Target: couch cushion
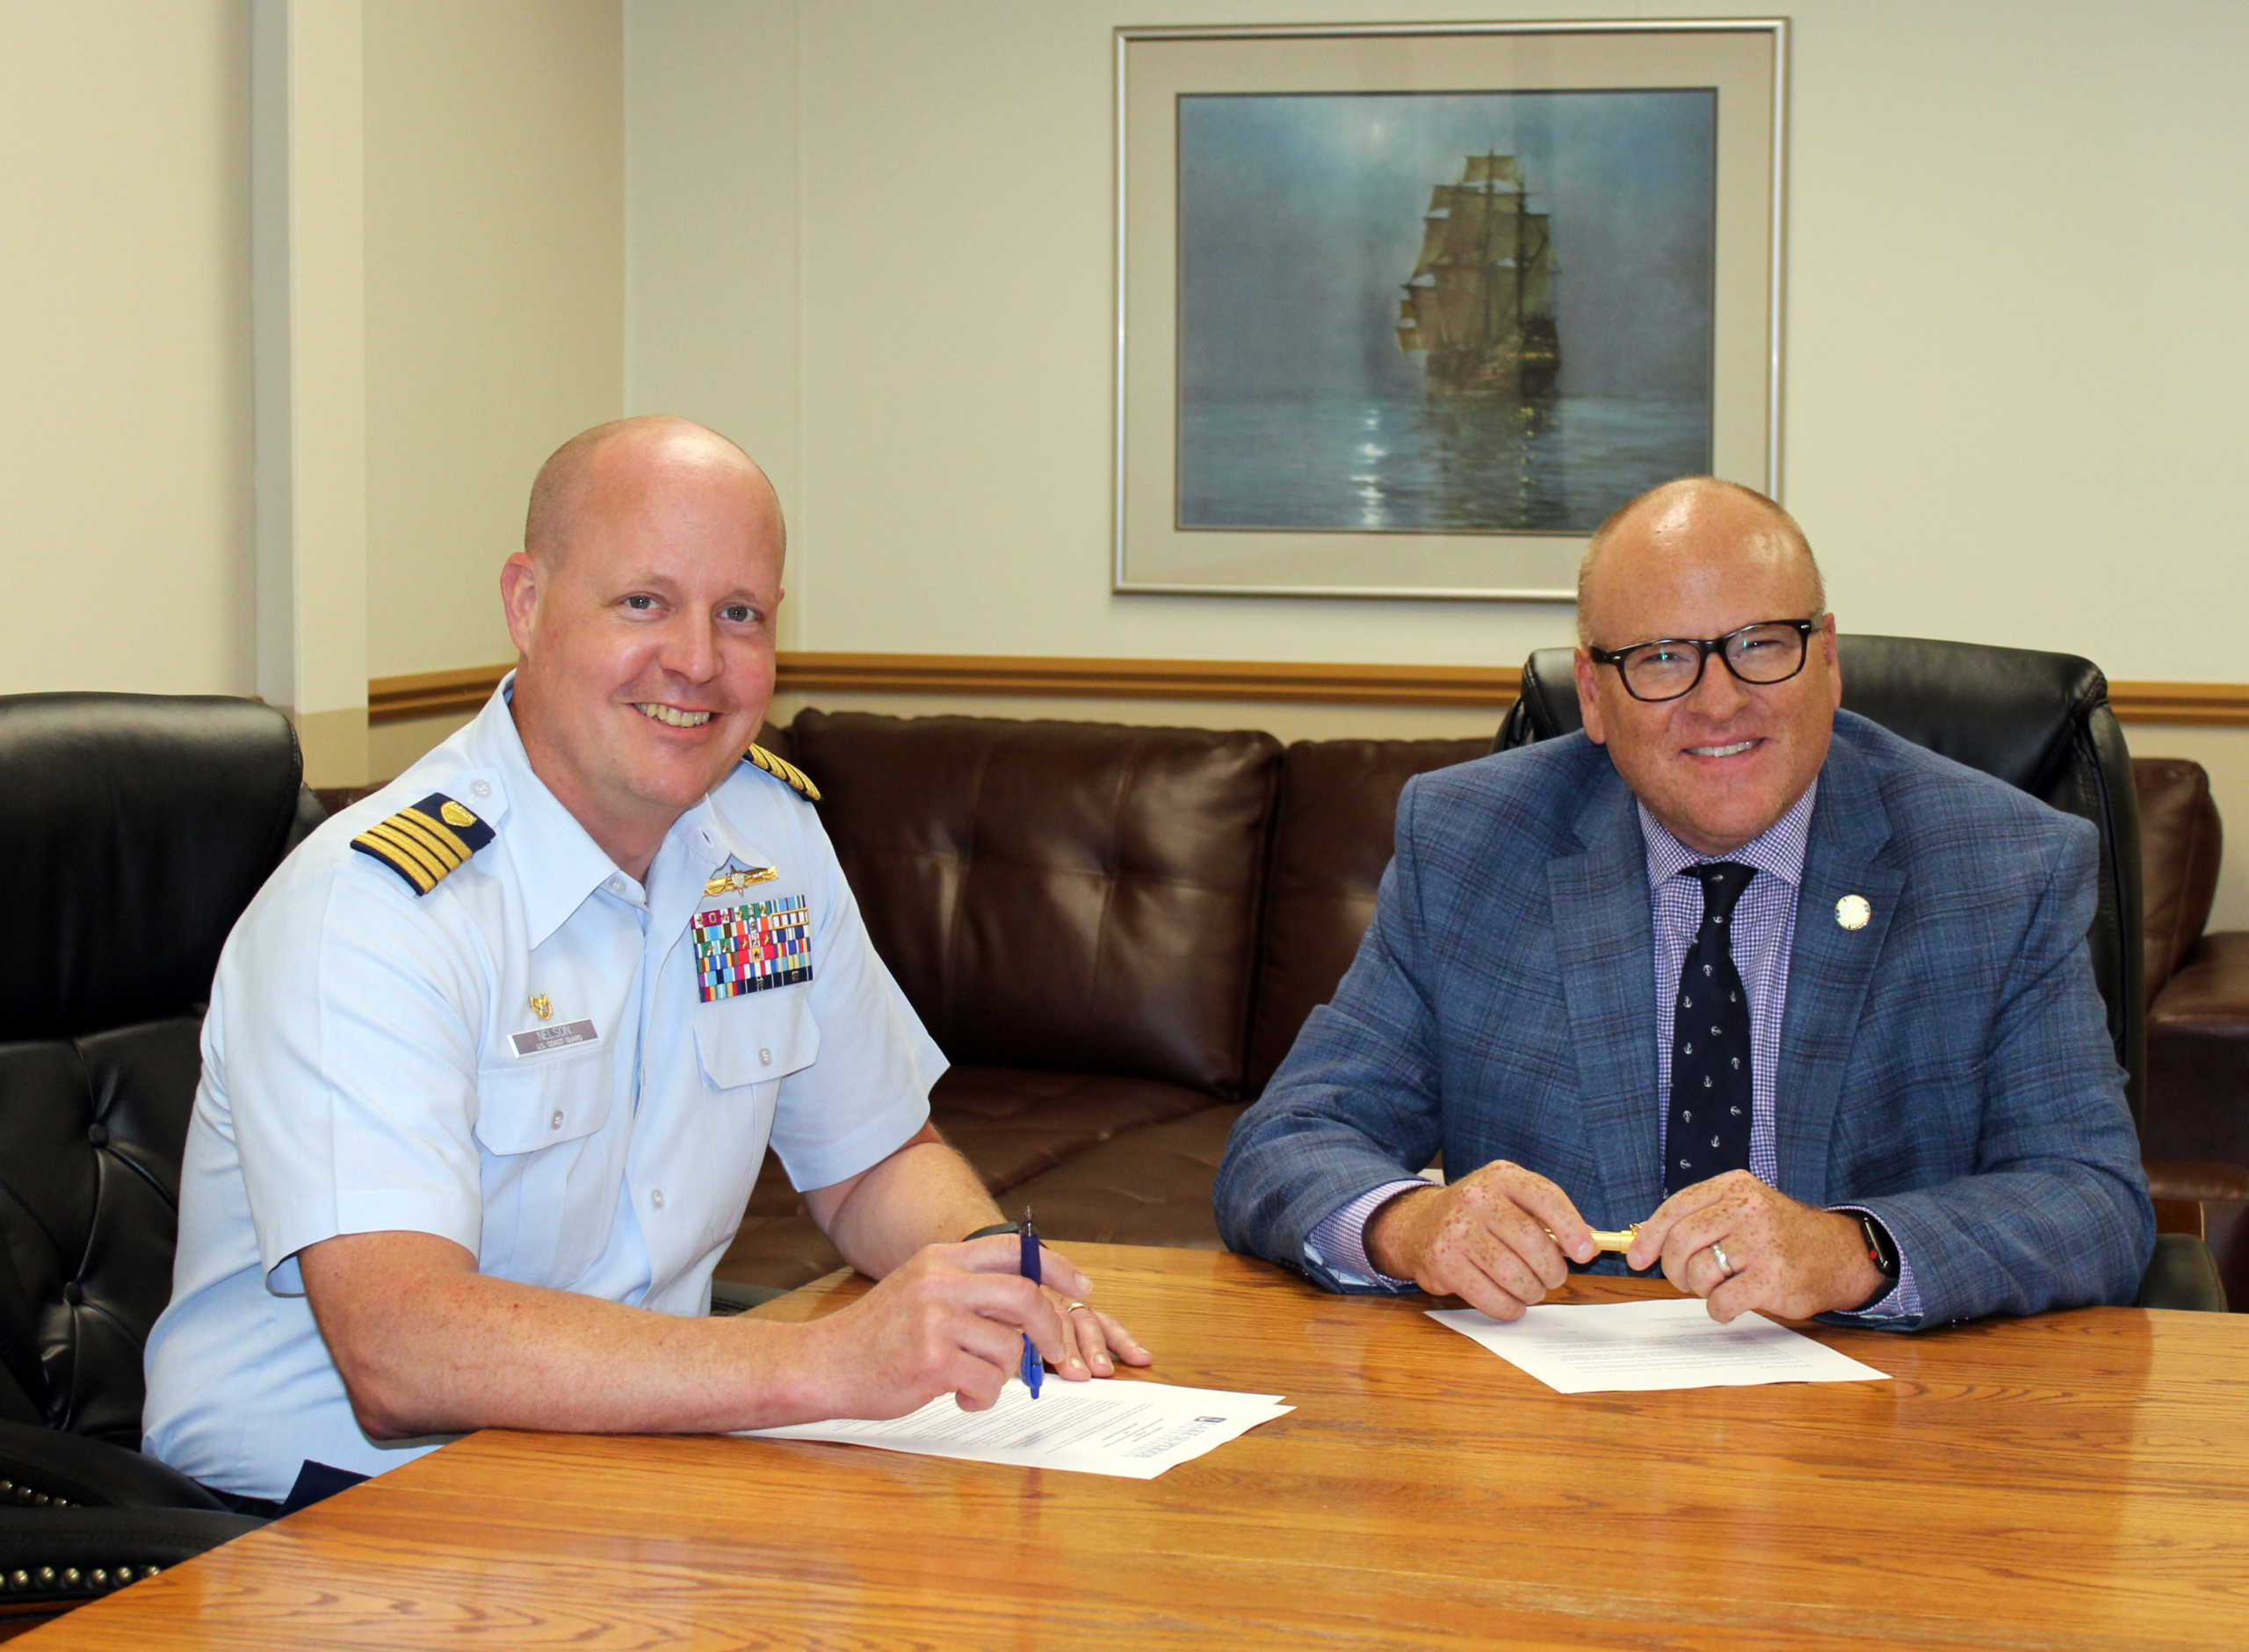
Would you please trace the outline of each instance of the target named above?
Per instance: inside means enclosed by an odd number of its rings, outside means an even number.
[[[2143,925],[2145,992],[2149,1004],[2195,948],[2203,932],[2214,897],[2223,846],[2221,824],[2205,769],[2196,761],[2173,758],[2134,758],[2131,763],[2139,815],[2143,878]]]
[[[1019,1208],[1016,1189],[1023,1182],[1117,1138],[1137,1141],[1148,1136],[1148,1129],[1208,1109],[1208,1097],[1183,1088],[1149,1080],[1102,1075],[954,1066],[940,1078],[931,1094],[933,1121],[1014,1216]],[[774,1155],[768,1153],[737,1236],[715,1271],[718,1278],[762,1285],[792,1287],[842,1266],[842,1259],[814,1226]],[[1159,1138],[1150,1137],[1148,1185],[1178,1197],[1179,1162]],[[1207,1222],[1216,1157],[1211,1158],[1198,1195]],[[1109,1163],[1108,1176],[1132,1177],[1130,1154]],[[1039,1223],[1054,1233],[1046,1207],[1039,1207]],[[1065,1201],[1053,1214],[1068,1217]]]
[[[1233,1124],[1247,1109],[1245,1103],[1204,1108],[1184,1118],[1123,1134],[1009,1191],[1005,1202],[1010,1215],[1029,1205],[1044,1235],[1057,1242],[1109,1243],[1222,1250],[1212,1209],[1213,1179]]]
[[[1276,831],[1249,1066],[1251,1093],[1262,1088],[1280,1063],[1313,1007],[1330,1000],[1372,917],[1380,877],[1391,857],[1397,803],[1407,781],[1421,773],[1474,760],[1489,753],[1488,739],[1382,741],[1358,739],[1295,743],[1287,749]]]
[[[2231,931],[2204,935],[2151,1008],[2149,1016],[2149,1107],[2141,1138],[2148,1159],[2216,1160],[2249,1167],[2249,932]]]
[[[1115,1136],[1194,1112],[1208,1105],[1208,1097],[1183,1087],[1141,1078],[1059,1071],[980,1067],[954,1067],[943,1075],[931,1094],[933,1122],[975,1169],[995,1195]]]
[[[1185,1086],[1211,1097],[1238,1094],[1242,1081],[1257,913],[1281,750],[1265,733],[947,717],[911,719],[805,711],[794,721],[795,759],[822,789],[821,815],[883,959],[951,1059],[1128,1075]]]

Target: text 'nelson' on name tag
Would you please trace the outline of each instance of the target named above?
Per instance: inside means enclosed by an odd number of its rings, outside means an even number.
[[[510,1035],[510,1041],[517,1057],[529,1057],[598,1042],[599,1035],[590,1018],[536,1028]]]

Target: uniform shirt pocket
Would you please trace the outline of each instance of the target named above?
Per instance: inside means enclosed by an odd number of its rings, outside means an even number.
[[[613,1072],[605,1051],[551,1064],[539,1062],[479,1072],[479,1115],[474,1133],[484,1153],[481,1179],[484,1204],[479,1266],[486,1273],[553,1288],[574,1288],[609,1248],[615,1223],[616,1191],[626,1136],[604,1131],[612,1104]]]
[[[720,1091],[773,1082],[811,1064],[818,1054],[819,1033],[806,992],[799,986],[752,994],[697,1007],[693,1023],[698,1058],[708,1086]]]
[[[611,1065],[604,1050],[558,1060],[531,1060],[514,1066],[481,1071],[477,1082],[479,1113],[474,1133],[486,1151],[503,1157],[527,1153],[589,1136],[606,1123],[611,1102]]]

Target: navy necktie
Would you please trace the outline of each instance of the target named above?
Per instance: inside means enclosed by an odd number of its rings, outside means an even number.
[[[1747,1169],[1753,1108],[1751,1027],[1748,1004],[1731,951],[1729,927],[1736,903],[1755,872],[1749,865],[1723,862],[1689,866],[1682,872],[1703,884],[1703,920],[1683,964],[1674,1018],[1664,1184],[1667,1195],[1732,1169]]]

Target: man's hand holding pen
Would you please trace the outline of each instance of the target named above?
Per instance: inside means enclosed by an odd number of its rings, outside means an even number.
[[[1458,1296],[1495,1319],[1511,1322],[1564,1280],[1570,1259],[1587,1264],[1603,1251],[1621,1251],[1635,1272],[1657,1267],[1677,1288],[1708,1300],[1712,1317],[1724,1324],[1753,1309],[1787,1319],[1858,1309],[1882,1293],[1886,1278],[1868,1254],[1858,1217],[1803,1205],[1739,1170],[1681,1190],[1644,1222],[1618,1234],[1594,1233],[1558,1185],[1514,1164],[1496,1160],[1448,1187],[1407,1191],[1378,1208],[1363,1230],[1368,1259],[1387,1275],[1412,1280],[1429,1295]]]
[[[1664,1275],[1681,1289],[1707,1299],[1711,1317],[1724,1324],[1749,1310],[1801,1320],[1823,1312],[1855,1310],[1883,1294],[1889,1281],[1867,1252],[1862,1226],[1855,1216],[1802,1205],[1741,1169],[1680,1190],[1639,1226],[1625,1259],[1636,1271],[1661,1265]]]
[[[1566,1194],[1550,1179],[1507,1161],[1495,1161],[1447,1186],[1407,1191],[1378,1208],[1365,1225],[1364,1242],[1370,1262],[1392,1278],[1409,1278],[1431,1295],[1457,1295],[1495,1319],[1511,1322],[1567,1278],[1569,1261],[1589,1262],[1599,1253],[1595,1238]]]
[[[939,1395],[951,1392],[963,1410],[987,1410],[1019,1367],[1023,1339],[1067,1381],[1113,1374],[1117,1363],[1146,1366],[1152,1358],[1120,1323],[1086,1304],[1095,1288],[1076,1266],[1048,1247],[1039,1252],[1043,1284],[1021,1276],[1018,1242],[1013,1235],[998,1235],[958,1244],[928,1245],[842,1311],[805,1325],[807,1379],[841,1402],[826,1415],[882,1419],[905,1415]]]

